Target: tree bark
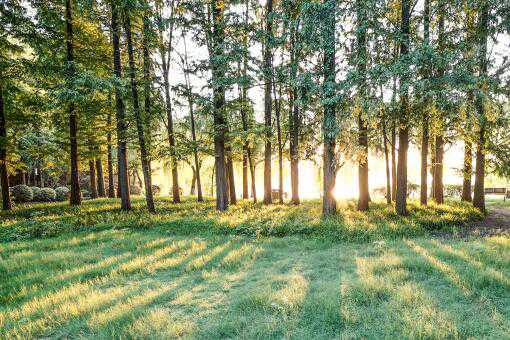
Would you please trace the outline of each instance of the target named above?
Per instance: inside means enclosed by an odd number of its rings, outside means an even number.
[[[225,135],[226,129],[225,108],[225,87],[220,83],[225,76],[225,72],[224,65],[219,61],[223,56],[224,30],[223,15],[224,6],[219,4],[217,0],[212,0],[210,5],[213,15],[213,22],[212,41],[213,45],[211,59],[213,83],[218,84],[213,87],[214,123],[214,144],[216,177],[216,210],[223,211],[228,208],[228,199],[227,176],[225,164]]]
[[[367,49],[366,42],[366,9],[363,4],[363,0],[357,0],[356,5],[357,27],[356,31],[357,47],[357,69],[360,79],[358,87],[358,99],[360,108],[358,116],[358,143],[360,151],[358,162],[358,176],[359,196],[357,208],[360,211],[365,211],[369,209],[368,161],[368,132],[366,119],[364,118],[365,111],[366,68]]]
[[[118,190],[121,201],[121,210],[130,210],[131,206],[128,171],[127,148],[127,124],[125,114],[125,109],[122,92],[118,84],[115,86],[116,108],[117,134],[117,158],[118,164],[117,168],[118,176]],[[112,18],[111,23],[113,48],[114,70],[114,74],[119,82],[122,78],[122,69],[119,38],[118,15],[118,10],[116,6],[116,1],[111,1],[111,6]]]
[[[279,202],[281,204],[283,204],[283,150],[281,130],[281,113],[280,113],[282,93],[281,92],[281,85],[279,88],[279,95],[277,99],[276,86],[273,78],[273,93],[275,100],[275,107],[276,123],[277,133],[278,155],[278,174],[279,182],[278,180]]]
[[[98,198],[97,184],[95,170],[95,166],[94,159],[90,159],[89,162],[89,178],[91,198],[94,199]]]
[[[101,197],[106,197],[105,185],[104,184],[104,176],[102,162],[100,155],[99,154],[96,158],[95,162],[96,162],[95,166],[97,174],[97,182],[98,196]]]
[[[108,122],[107,145],[107,157],[108,179],[108,197],[110,198],[114,198],[116,197],[115,192],[114,175],[113,170],[113,164],[112,145],[111,122],[111,114],[109,114],[108,117]]]
[[[3,93],[3,86],[0,79],[0,182],[2,189],[2,206],[3,210],[12,210],[12,204],[9,189],[9,178],[7,168],[7,140],[6,121],[4,104]]]
[[[290,166],[291,170],[290,177],[291,175],[291,203],[296,205],[300,204],[299,191],[299,155],[298,151],[299,143],[300,118],[299,109],[299,105],[297,99],[297,85],[295,84],[297,76],[298,63],[296,42],[297,24],[292,26],[290,41],[290,52],[291,82],[292,80],[289,102],[290,105],[289,110],[289,131],[290,135],[289,142]]]
[[[131,91],[133,103],[133,109],[135,117],[138,139],[140,150],[141,163],[145,189],[145,195],[147,207],[150,212],[154,213],[155,209],[152,188],[152,183],[147,150],[147,145],[145,137],[144,126],[139,105],[139,101],[136,77],[136,73],[131,33],[130,13],[126,12],[124,14],[124,28],[126,36],[130,73]]]
[[[325,100],[324,108],[323,127],[323,141],[324,145],[323,164],[324,169],[323,172],[323,215],[328,216],[336,213],[336,200],[333,192],[336,179],[336,171],[337,169],[335,156],[336,136],[336,115],[335,104]],[[336,91],[335,72],[335,1],[329,0],[323,0],[326,12],[324,18],[324,57],[323,91],[324,99],[328,99],[334,96]]]
[[[401,104],[399,122],[399,143],[398,156],[397,175],[396,212],[399,215],[407,215],[407,158],[409,139],[408,114],[409,110],[408,87],[404,85],[407,80],[407,76],[403,76],[400,83],[400,98]],[[401,28],[402,40],[400,44],[400,51],[401,57],[406,56],[408,52],[410,29],[410,0],[402,0],[401,19]]]
[[[391,204],[392,200],[391,195],[391,179],[389,159],[388,141],[386,123],[386,118],[385,114],[383,114],[382,121],[383,143],[385,159],[386,181],[386,188],[385,197],[388,205]],[[383,95],[382,89],[381,90],[381,99]]]
[[[421,152],[421,162],[420,185],[420,205],[428,205],[428,160],[429,134],[428,101],[428,98],[425,98],[425,104],[422,111],[422,129]],[[428,47],[430,40],[430,0],[425,0],[424,5],[423,23],[424,29],[424,44]],[[430,70],[427,68],[424,72],[424,77],[428,78]],[[431,67],[427,62],[426,67]]]
[[[471,202],[472,200],[471,185],[472,187],[472,179],[471,181],[473,171],[472,166],[472,144],[470,140],[466,137],[464,141],[464,156],[463,179],[463,186],[462,191],[461,200],[467,202]]]
[[[272,98],[271,94],[272,74],[272,51],[271,47],[272,43],[272,24],[273,0],[266,0],[265,21],[265,33],[266,35],[264,45],[264,79],[265,83],[264,108],[265,136],[264,159],[264,198],[263,203],[268,204],[272,203],[271,163],[272,149],[271,141],[272,137]]]
[[[227,173],[228,187],[230,203],[231,204],[235,205],[237,202],[235,187],[233,163],[231,146],[227,144],[226,148],[227,160],[226,169]]]
[[[77,124],[77,117],[74,102],[68,102],[69,121],[70,141],[70,157],[71,179],[70,205],[81,205],[81,196],[79,180],[79,166],[78,155],[77,132],[78,129]],[[66,43],[67,61],[69,69],[69,76],[72,80],[74,76],[73,29],[72,20],[72,5],[71,0],[66,0],[65,7],[66,35]]]
[[[485,195],[484,190],[485,164],[486,122],[487,122],[484,105],[486,81],[482,80],[477,91],[476,102],[476,108],[479,125],[476,156],[476,167],[474,191],[473,202],[473,206],[479,209],[480,211],[485,212]],[[487,76],[487,49],[488,31],[489,9],[489,1],[482,1],[480,5],[479,21],[478,26],[479,47],[478,50],[478,63],[479,75],[482,79]]]
[[[435,138],[435,156],[434,177],[434,200],[439,204],[444,203],[443,165],[444,151],[444,126],[445,120],[443,111],[445,110],[441,107],[440,112],[440,130]],[[440,52],[444,53],[445,49],[445,3],[440,1],[439,8],[438,43]],[[444,77],[445,70],[443,66],[438,68],[438,76],[440,79]],[[440,93],[440,105],[444,98]]]
[[[396,200],[396,193],[397,175],[397,171],[396,143],[396,118],[392,117],[391,138],[391,191],[391,198],[394,203]]]

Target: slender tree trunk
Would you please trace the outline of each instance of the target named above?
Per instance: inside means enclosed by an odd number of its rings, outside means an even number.
[[[391,179],[392,177],[391,185],[391,198],[394,203],[396,200],[396,194],[397,175],[396,149],[396,119],[392,117],[391,139]]]
[[[216,176],[216,210],[223,211],[228,208],[228,201],[227,174],[225,164],[225,139],[226,129],[225,108],[225,87],[221,84],[213,87],[214,121],[214,145]],[[220,80],[224,78],[225,74],[224,66],[220,60],[223,56],[224,30],[224,12],[223,14],[224,6],[219,4],[217,0],[212,0],[210,5],[213,15],[213,22],[212,41],[213,45],[211,59],[213,83],[221,83]]]
[[[196,172],[195,167],[191,167],[192,169],[192,173],[193,173],[191,182],[190,195],[195,195],[196,191]]]
[[[266,0],[265,23],[265,32],[266,36],[264,46],[264,78],[265,84],[264,109],[265,133],[264,164],[264,204],[268,204],[272,203],[271,163],[272,147],[271,143],[272,135],[272,98],[271,94],[272,74],[273,73],[271,59],[272,51],[271,47],[272,41],[272,24],[273,0]]]
[[[252,156],[250,148],[248,150],[248,159],[251,176],[251,184],[252,196],[255,203],[257,202],[256,182],[255,168],[256,166]]]
[[[397,177],[396,211],[398,215],[407,215],[407,158],[409,139],[408,115],[409,111],[409,105],[407,85],[404,85],[407,80],[404,76],[400,83],[400,96],[401,108],[399,120],[399,145],[398,154]],[[401,19],[401,28],[402,40],[400,44],[400,53],[403,58],[408,52],[410,28],[410,0],[402,0]]]
[[[444,203],[443,184],[443,165],[444,145],[444,141],[442,131],[440,135],[436,136],[435,141],[435,156],[434,177],[434,199],[436,203],[440,204]]]
[[[104,176],[102,162],[100,155],[98,155],[95,160],[96,164],[97,180],[98,196],[101,197],[106,197],[106,194],[104,182]]]
[[[91,192],[91,198],[94,199],[98,198],[97,184],[95,170],[95,164],[94,159],[90,159],[89,162],[89,180]]]
[[[70,140],[70,157],[71,181],[70,204],[73,205],[81,205],[81,196],[79,180],[78,144],[77,143],[77,119],[74,102],[70,101],[68,104]],[[73,33],[72,16],[72,5],[71,0],[66,0],[65,6],[66,36],[66,43],[67,59],[69,70],[68,69],[71,80],[74,76]]]
[[[125,108],[121,89],[115,85],[116,109],[117,133],[117,156],[118,164],[117,168],[118,176],[118,190],[121,201],[121,208],[124,210],[130,210],[131,206],[129,186],[128,166],[127,155],[127,124],[125,114]],[[114,70],[115,77],[120,81],[122,78],[122,69],[119,38],[118,15],[118,10],[116,6],[116,2],[112,0],[111,5],[112,18],[111,23],[113,48]]]
[[[484,79],[484,83],[479,84],[478,92],[476,96],[476,108],[479,125],[476,156],[476,167],[474,191],[473,202],[473,206],[479,209],[480,211],[485,212],[485,196],[484,189],[485,166],[486,120],[487,122],[484,105],[486,81]],[[478,51],[478,62],[479,76],[482,78],[487,76],[487,48],[488,32],[489,10],[489,1],[483,1],[480,5],[480,9],[478,27],[479,46]]]
[[[337,167],[335,156],[336,134],[336,117],[335,104],[326,101],[324,105],[323,132],[324,153],[323,156],[323,181],[324,185],[323,198],[323,215],[328,216],[336,213],[336,202],[333,191],[335,184]],[[323,0],[325,6],[324,31],[324,43],[323,52],[324,56],[323,93],[324,98],[330,98],[334,96],[336,90],[335,73],[335,1],[331,0]]]
[[[434,173],[434,200],[439,204],[444,203],[443,165],[444,151],[444,120],[445,120],[442,107],[440,110],[440,128],[435,138],[435,162]],[[445,51],[445,9],[445,2],[440,2],[438,9],[439,9],[438,42],[440,53]],[[438,77],[441,78],[444,76],[445,70],[443,66],[438,68]],[[440,104],[442,101],[443,97],[440,93]]]
[[[435,160],[436,154],[435,152],[431,152],[430,155],[430,160],[431,158],[430,164],[431,164],[430,168],[430,172],[432,179],[431,183],[430,198],[434,199],[435,195],[434,186],[435,188],[435,168],[436,162]],[[431,142],[430,149],[434,149],[435,147],[435,137]]]
[[[227,162],[226,166],[229,194],[230,204],[236,205],[237,201],[235,187],[233,163],[232,155],[232,151],[230,145],[228,145],[227,147],[226,145]]]
[[[296,205],[300,203],[299,192],[299,153],[298,155],[300,122],[299,105],[297,99],[297,90],[295,82],[297,75],[298,64],[296,40],[297,27],[293,25],[290,38],[291,76],[293,83],[291,86],[291,91],[289,103],[290,104],[289,113],[289,130],[290,134],[289,143],[289,147],[291,175],[291,203]]]
[[[6,121],[4,105],[3,92],[3,86],[0,81],[0,182],[2,189],[2,206],[3,210],[12,210],[12,204],[9,189],[9,178],[7,168],[7,142]]]
[[[382,120],[383,143],[385,158],[386,181],[386,189],[385,196],[387,203],[387,204],[391,204],[392,200],[391,197],[391,180],[389,158],[388,141],[386,123],[386,119],[385,115],[383,115]],[[382,89],[381,91],[381,99],[382,97]]]
[[[428,154],[429,138],[428,97],[425,100],[425,104],[422,113],[422,129],[421,152],[420,196],[420,201],[421,205],[428,205],[428,169]],[[430,39],[430,0],[425,0],[424,5],[423,23],[424,31],[424,44],[428,47]],[[427,79],[430,72],[430,69],[423,70]],[[432,66],[427,63],[426,67],[428,68]]]
[[[461,200],[467,202],[472,202],[472,196],[471,191],[472,181],[471,181],[473,169],[472,168],[472,144],[470,140],[466,137],[464,141],[464,156],[463,179],[463,186],[462,191]]]
[[[133,48],[132,43],[131,31],[130,14],[126,12],[124,14],[124,28],[126,36],[130,73],[131,87],[131,91],[133,103],[133,109],[135,117],[140,151],[141,163],[145,189],[145,196],[148,210],[151,212],[155,212],[154,202],[152,190],[152,183],[147,150],[147,146],[144,129],[143,122],[139,105],[139,101],[136,77],[136,73]]]
[[[366,36],[366,9],[363,4],[363,0],[356,0],[356,5],[357,27],[356,31],[357,47],[357,68],[360,79],[358,87],[358,97],[360,109],[358,116],[358,144],[360,149],[360,153],[358,163],[358,181],[359,189],[358,210],[365,211],[369,209],[368,163],[368,130],[366,120],[364,116],[365,112],[366,74],[366,61],[367,57]]]
[[[107,145],[107,157],[108,179],[108,197],[110,198],[114,198],[116,197],[115,192],[114,175],[113,170],[113,163],[112,144],[111,121],[111,114],[109,114],[108,117],[108,122]]]
[[[281,111],[280,113],[282,95],[281,90],[281,86],[279,86],[279,95],[277,98],[276,85],[273,77],[273,94],[275,102],[275,109],[276,123],[277,133],[278,155],[278,172],[279,180],[278,184],[279,198],[279,203],[283,205],[283,150],[281,130]]]

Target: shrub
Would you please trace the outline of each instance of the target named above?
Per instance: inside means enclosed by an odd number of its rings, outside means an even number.
[[[463,186],[462,185],[452,184],[446,184],[445,186],[444,184],[445,195],[448,197],[460,197],[462,193]]]
[[[161,190],[159,186],[157,185],[152,185],[153,196],[154,194],[155,196],[160,194]]]
[[[31,189],[31,190],[33,194],[33,197],[41,191],[41,188],[34,186],[29,188]]]
[[[89,191],[85,189],[81,189],[81,196],[84,198],[90,198],[91,195]]]
[[[130,193],[133,195],[139,195],[143,192],[142,191],[140,187],[136,185],[132,185],[130,189]]]
[[[56,197],[56,193],[54,189],[50,188],[42,188],[35,194],[34,195],[33,200],[37,202],[50,202],[55,201]]]
[[[17,185],[10,188],[11,194],[13,201],[20,203],[30,202],[33,198],[33,192],[29,186],[25,185]]]
[[[66,187],[58,187],[55,189],[56,197],[56,201],[65,201],[69,198],[70,194],[70,190]]]

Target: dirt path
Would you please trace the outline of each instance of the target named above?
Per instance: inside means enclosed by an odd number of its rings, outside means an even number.
[[[510,235],[510,208],[494,207],[489,207],[487,216],[483,220],[475,222],[470,223],[456,235],[461,237],[474,236],[486,236],[503,235]]]

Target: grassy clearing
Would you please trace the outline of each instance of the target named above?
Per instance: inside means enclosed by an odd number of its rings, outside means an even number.
[[[320,221],[317,202],[308,202],[302,208],[279,206],[265,208],[244,203],[224,215],[213,212],[210,202],[198,206],[190,201],[175,207],[159,202],[160,217],[147,215],[141,208],[130,214],[118,213],[112,201],[86,202],[80,211],[56,205],[28,206],[2,217],[2,238],[9,241],[0,243],[0,332],[3,338],[47,337],[52,338],[237,338],[463,338],[508,338],[510,332],[510,238],[503,236],[487,238],[447,239],[424,237],[428,227],[456,228],[451,221],[475,217],[465,206],[456,204],[425,209],[413,207],[412,218],[397,220],[383,206],[376,205],[367,216],[347,208],[337,219],[343,223],[333,228],[334,221]],[[38,222],[57,225],[51,234],[39,233],[52,238],[39,238],[33,231]],[[284,237],[252,237],[275,231],[274,235],[292,235]]]
[[[383,238],[388,239],[421,236],[432,230],[453,231],[461,227],[467,221],[477,219],[482,216],[469,205],[458,202],[450,202],[444,205],[432,205],[425,208],[411,202],[409,217],[400,217],[395,214],[392,207],[382,203],[373,203],[368,214],[356,211],[354,201],[343,202],[338,215],[327,219],[321,218],[321,208],[319,200],[307,201],[300,206],[284,205],[275,205],[265,206],[248,202],[242,202],[223,213],[215,211],[213,201],[198,204],[192,197],[177,205],[172,204],[169,199],[162,198],[157,201],[157,215],[149,214],[144,206],[144,201],[139,198],[134,200],[134,210],[128,213],[120,211],[118,200],[102,199],[85,202],[81,208],[68,207],[67,203],[35,204],[21,206],[9,213],[1,213],[0,242],[54,236],[68,232],[95,231],[110,229],[155,229],[176,235],[190,235],[205,234],[212,235],[279,236],[302,235],[323,236],[331,239],[351,241],[371,241]]]

